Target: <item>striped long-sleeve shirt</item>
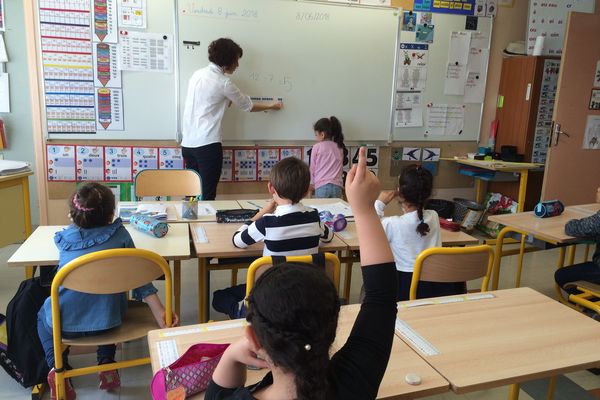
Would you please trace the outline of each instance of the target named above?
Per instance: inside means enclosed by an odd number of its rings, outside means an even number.
[[[273,214],[266,214],[256,221],[241,226],[233,236],[233,244],[239,248],[245,248],[259,241],[264,241],[265,245],[263,255],[267,256],[274,255],[288,256],[297,255],[309,255],[317,253],[320,242],[331,242],[334,233],[321,223],[317,210],[298,203],[291,205],[279,205]]]

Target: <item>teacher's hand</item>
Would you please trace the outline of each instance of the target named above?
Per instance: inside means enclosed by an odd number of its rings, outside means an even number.
[[[274,110],[279,110],[283,108],[283,103],[280,101],[276,101],[278,102],[274,102],[269,105],[269,109]]]

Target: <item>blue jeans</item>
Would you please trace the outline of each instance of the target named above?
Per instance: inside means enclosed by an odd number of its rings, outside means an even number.
[[[315,188],[315,198],[342,198],[342,187],[331,183]]]
[[[47,364],[51,368],[55,368],[54,348],[52,328],[48,326],[44,319],[38,316],[37,331],[44,351]],[[109,345],[102,345],[97,347],[97,360],[99,364],[108,363],[106,362],[114,361],[116,352],[116,345],[113,344]],[[101,330],[103,331],[81,332],[62,332],[62,337],[68,339],[73,339],[88,336],[92,336],[101,334],[106,332],[109,330]],[[67,365],[68,349],[63,354],[63,365]]]

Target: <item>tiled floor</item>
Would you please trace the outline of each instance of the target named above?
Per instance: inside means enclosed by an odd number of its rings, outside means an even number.
[[[122,387],[119,392],[107,393],[97,390],[97,377],[92,375],[74,379],[74,383],[79,399],[150,399],[149,386],[152,374],[149,365],[121,370]],[[531,287],[554,298],[553,274],[557,251],[551,250],[543,252],[530,253],[525,256],[525,267],[522,278],[522,285]],[[182,271],[182,312],[181,319],[184,324],[194,324],[197,316],[196,303],[197,283],[196,260],[183,262]],[[0,312],[5,312],[6,306],[24,276],[24,270],[17,268],[7,268],[6,261],[18,246],[9,246],[0,250]],[[462,395],[450,393],[426,398],[430,400],[444,400],[455,399],[484,400],[507,399],[508,387],[501,388]],[[0,399],[26,400],[31,398],[29,390],[22,388],[0,369]],[[516,256],[504,258],[500,288],[514,287],[514,279],[516,268]],[[587,390],[600,388],[600,378],[586,371],[568,374],[568,377]],[[146,341],[125,344],[118,352],[117,357],[136,357],[148,353]],[[229,286],[229,271],[216,271],[211,274],[211,289]],[[352,280],[351,302],[357,302],[361,283],[359,265],[354,265]],[[76,366],[89,365],[95,361],[95,354],[71,356],[71,363]],[[211,318],[216,320],[225,318],[225,316],[212,311]],[[520,398],[524,400],[532,399],[522,391]],[[580,261],[583,256],[581,250],[576,261]],[[241,271],[239,278],[244,280],[244,273]],[[469,286],[477,288],[477,282]]]

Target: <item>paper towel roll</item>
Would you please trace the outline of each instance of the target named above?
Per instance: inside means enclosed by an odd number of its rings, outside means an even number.
[[[538,36],[537,35],[536,40],[532,54],[534,56],[541,56],[543,52],[544,42],[544,37],[542,36]]]

